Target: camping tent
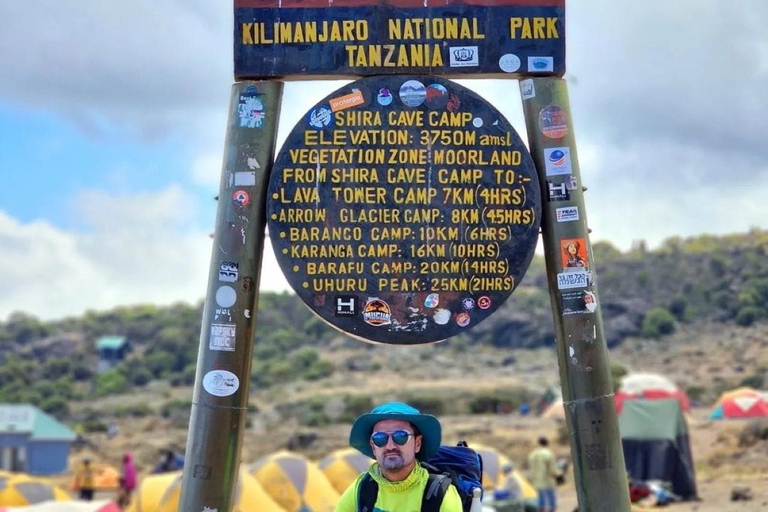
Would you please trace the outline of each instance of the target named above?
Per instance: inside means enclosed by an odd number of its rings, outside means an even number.
[[[615,395],[617,412],[620,414],[625,400],[638,399],[652,400],[673,398],[678,400],[682,408],[686,412],[690,410],[690,402],[686,394],[667,378],[661,375],[649,373],[633,373],[623,377],[619,388]]]
[[[544,411],[541,415],[541,418],[551,418],[565,421],[565,412],[563,402],[561,398],[551,403]]]
[[[247,471],[258,480],[266,492],[287,512],[333,512],[340,496],[321,470],[313,463],[301,455],[283,450],[264,457],[258,460]]]
[[[0,506],[11,507],[25,506],[46,501],[67,501],[71,499],[67,493],[58,487],[38,478],[32,477],[26,474],[20,473],[12,473],[0,476]]]
[[[507,463],[511,462],[509,458],[502,454],[494,448],[479,444],[473,443],[470,447],[481,455],[483,466],[483,488],[487,490],[491,490],[499,488],[504,484],[505,477],[502,471],[502,467]],[[520,472],[517,467],[512,471],[520,486],[523,499],[536,499],[538,495],[536,490],[531,484]]]
[[[135,494],[127,512],[176,512],[179,506],[181,491],[182,471],[157,474],[148,476],[142,480]],[[240,468],[235,493],[233,512],[285,512],[261,487],[259,483],[250,475],[246,472],[245,468]]]
[[[374,461],[354,448],[344,448],[330,453],[318,463],[318,467],[324,474],[336,491],[341,495],[353,481],[362,473],[368,470],[371,465]]]
[[[723,394],[718,400],[714,409],[708,418],[712,419],[739,418],[768,417],[768,392],[761,392],[748,387],[742,387]]]
[[[685,499],[695,498],[697,494],[694,469],[687,426],[680,402],[676,399],[640,400],[625,400],[619,419],[626,468],[633,480],[659,480],[671,483],[673,492]]]
[[[107,500],[99,500],[97,501],[70,501],[66,502],[58,501],[47,501],[33,505],[22,507],[0,508],[0,512],[121,512],[121,510],[115,502]]]

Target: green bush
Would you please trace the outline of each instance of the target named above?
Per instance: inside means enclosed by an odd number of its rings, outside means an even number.
[[[39,405],[42,410],[58,418],[62,418],[69,415],[69,406],[67,401],[62,396],[52,396],[42,400],[42,401]]]
[[[469,403],[469,409],[472,414],[485,414],[503,412],[501,411],[511,412],[517,410],[524,401],[530,403],[535,397],[533,393],[524,388],[506,388],[489,392],[485,392],[477,395],[472,398]]]
[[[367,395],[346,395],[344,398],[344,403],[345,407],[344,412],[340,417],[340,421],[345,422],[351,422],[359,416],[369,412],[374,406],[372,398]]]
[[[123,417],[127,416],[140,418],[149,416],[154,414],[154,410],[149,404],[145,403],[137,403],[139,404],[123,405],[118,407],[115,411],[115,415],[119,417]]]
[[[765,375],[761,373],[756,373],[743,378],[739,384],[740,387],[744,386],[753,388],[758,390],[763,388],[765,381]]]
[[[736,320],[737,325],[745,327],[751,326],[752,324],[762,316],[762,310],[755,306],[746,306],[739,309],[739,310],[736,316]]]
[[[610,363],[610,370],[613,386],[613,390],[616,391],[620,386],[621,382],[621,378],[627,374],[628,370],[623,365],[616,363]]]
[[[118,369],[114,369],[105,372],[99,375],[96,380],[96,393],[99,397],[124,393],[130,390],[130,384],[127,378]]]
[[[160,412],[163,418],[168,418],[175,412],[181,412],[189,414],[191,410],[192,402],[188,400],[172,400],[162,405]]]
[[[659,338],[671,334],[675,331],[675,317],[666,308],[660,307],[654,307],[647,312],[644,318],[642,326],[642,335],[647,338]]]

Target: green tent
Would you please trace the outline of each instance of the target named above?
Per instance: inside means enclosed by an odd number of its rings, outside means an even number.
[[[619,422],[625,459],[626,467],[632,480],[660,480],[671,484],[673,492],[685,499],[695,498],[697,494],[694,470],[687,424],[678,399],[648,400],[637,399],[624,401],[619,418]]]

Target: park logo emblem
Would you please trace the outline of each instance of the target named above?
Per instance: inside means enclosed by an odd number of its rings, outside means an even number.
[[[371,298],[365,305],[362,312],[364,321],[370,325],[377,326],[387,325],[391,324],[391,307],[384,301],[377,298]]]

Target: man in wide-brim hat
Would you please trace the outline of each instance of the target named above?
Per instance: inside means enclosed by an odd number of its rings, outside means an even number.
[[[436,453],[441,444],[441,425],[436,417],[421,412],[410,405],[399,402],[389,402],[376,407],[372,411],[357,418],[352,427],[349,439],[350,445],[369,457],[376,459],[367,472],[360,475],[343,494],[336,508],[336,512],[373,512],[372,510],[360,511],[360,483],[368,474],[378,487],[374,508],[388,512],[413,512],[421,509],[423,495],[429,478],[428,471],[417,462],[426,461]],[[450,485],[442,501],[440,512],[462,512],[462,505],[456,488]]]

